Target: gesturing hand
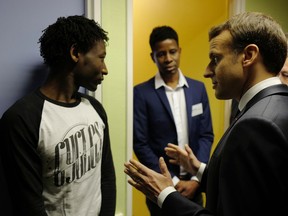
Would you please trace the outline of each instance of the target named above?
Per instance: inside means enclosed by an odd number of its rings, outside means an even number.
[[[189,199],[195,198],[194,197],[197,191],[200,186],[199,182],[198,182],[194,180],[190,180],[184,181],[180,180],[175,187],[175,189],[185,197],[186,197]]]
[[[193,175],[196,175],[201,164],[201,162],[197,159],[192,150],[186,143],[185,146],[185,150],[174,144],[169,143],[167,148],[166,146],[165,150],[166,154],[171,158],[169,161],[170,163],[183,166],[186,171]]]
[[[157,199],[161,191],[165,189],[165,188],[169,186],[173,186],[173,182],[172,181],[171,176],[168,170],[165,162],[163,158],[161,157],[160,156],[159,162],[159,166],[162,174],[158,173],[153,170],[150,169],[144,165],[137,161],[132,159],[128,162],[124,164],[125,167],[124,172],[132,178],[128,180],[128,183],[140,191],[144,194],[152,201],[156,203],[157,203]]]

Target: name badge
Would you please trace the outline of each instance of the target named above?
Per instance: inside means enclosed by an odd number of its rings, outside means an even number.
[[[203,113],[203,108],[202,103],[197,103],[199,104],[192,105],[192,111],[191,116],[193,117],[199,115]]]

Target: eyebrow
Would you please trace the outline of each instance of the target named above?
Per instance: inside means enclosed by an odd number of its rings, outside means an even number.
[[[220,55],[214,52],[209,52],[209,57],[210,59],[214,57],[218,57]]]

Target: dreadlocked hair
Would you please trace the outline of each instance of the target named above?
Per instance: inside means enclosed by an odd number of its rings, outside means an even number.
[[[71,62],[70,52],[70,48],[74,45],[77,49],[77,51],[85,53],[89,51],[95,44],[95,42],[102,41],[107,43],[109,39],[106,31],[101,28],[99,24],[92,20],[80,15],[74,15],[76,16],[59,17],[56,22],[48,27],[42,31],[43,33],[39,40],[40,46],[40,54],[43,58],[45,64],[52,68],[60,67],[64,67],[67,63]]]

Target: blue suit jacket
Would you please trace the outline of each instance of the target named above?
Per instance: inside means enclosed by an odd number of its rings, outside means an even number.
[[[179,166],[177,166],[170,164],[164,150],[168,143],[172,143],[177,144],[177,134],[174,120],[167,96],[166,95],[164,87],[155,90],[155,77],[154,77],[147,81],[134,87],[134,116],[133,145],[134,151],[139,161],[155,171],[159,172],[159,157],[163,156],[167,164],[169,170],[172,176],[179,175]],[[209,103],[205,87],[202,82],[185,77],[189,86],[188,89],[185,85],[184,89],[188,122],[189,145],[192,149],[199,160],[206,163],[209,159],[211,147],[214,137],[212,127],[211,117]],[[203,112],[192,117],[192,107],[198,104],[202,104]]]

